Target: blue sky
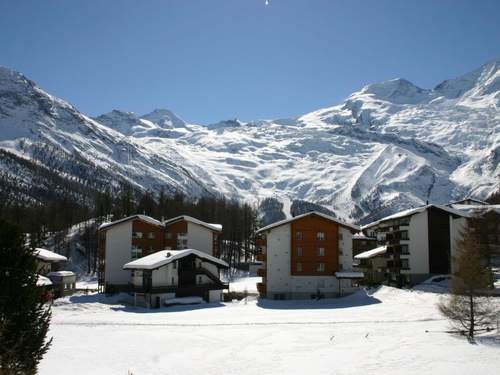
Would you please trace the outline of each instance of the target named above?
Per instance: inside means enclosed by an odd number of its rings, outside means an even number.
[[[432,87],[441,81],[469,71],[492,59],[500,57],[500,1],[424,0],[270,0],[267,7],[264,0],[50,0],[1,0],[0,5],[0,64],[22,72],[47,91],[68,101],[91,116],[117,109],[145,113],[157,108],[169,108],[188,121],[206,124],[228,118],[255,119],[289,117],[337,103],[366,84],[401,76],[424,88]]]

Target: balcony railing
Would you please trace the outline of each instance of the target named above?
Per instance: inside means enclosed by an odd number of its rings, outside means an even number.
[[[267,256],[266,258],[266,254],[264,254],[260,253],[256,255],[256,259],[257,261],[266,262]]]

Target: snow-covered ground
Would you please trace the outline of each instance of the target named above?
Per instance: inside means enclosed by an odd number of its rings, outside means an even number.
[[[476,346],[444,332],[449,326],[436,309],[436,304],[444,294],[383,287],[371,293],[361,291],[353,295],[334,300],[308,301],[269,301],[256,299],[245,302],[166,307],[156,310],[129,307],[119,302],[124,296],[79,295],[59,300],[54,305],[50,333],[54,338],[53,344],[40,365],[40,374],[125,374],[129,371],[134,374],[357,374],[423,374],[497,374],[500,367],[500,334],[492,334],[482,337]]]

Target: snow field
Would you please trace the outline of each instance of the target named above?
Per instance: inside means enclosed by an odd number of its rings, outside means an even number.
[[[374,373],[399,374],[403,371],[407,374],[435,373],[444,374],[496,374],[500,365],[500,334],[491,334],[480,339],[477,345],[469,345],[466,340],[447,334],[448,324],[438,313],[436,306],[442,295],[435,293],[400,290],[384,286],[370,295],[363,291],[340,299],[316,301],[278,301],[252,300],[236,303],[165,307],[156,311],[120,305],[120,295],[109,298],[100,295],[76,296],[58,300],[53,309],[53,320],[50,333],[54,338],[53,345],[40,365],[40,374],[61,374],[69,371],[73,374],[127,374],[128,370],[135,374],[227,374],[370,374]]]

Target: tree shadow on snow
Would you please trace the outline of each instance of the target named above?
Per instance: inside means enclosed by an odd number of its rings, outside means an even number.
[[[295,309],[331,309],[348,308],[372,305],[381,303],[381,301],[371,295],[365,290],[360,290],[353,294],[337,298],[323,299],[317,300],[313,299],[309,300],[272,300],[260,298],[257,303],[257,306],[262,308],[269,309],[294,310]]]
[[[476,343],[488,346],[492,346],[499,347],[500,349],[500,332],[496,332],[498,333],[491,334],[487,334],[480,336],[476,336],[475,339]]]

